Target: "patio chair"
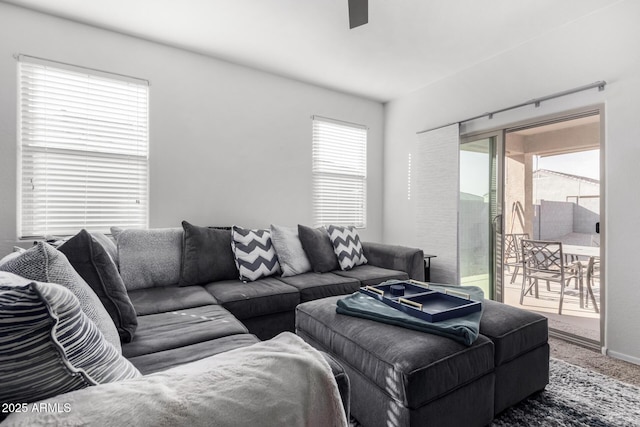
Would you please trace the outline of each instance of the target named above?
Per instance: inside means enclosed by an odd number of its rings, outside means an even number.
[[[585,305],[588,309],[589,303],[589,297],[591,298],[596,313],[599,313],[599,308],[595,297],[593,292],[593,288],[595,284],[595,278],[600,279],[600,257],[590,257],[587,267],[586,279],[588,296],[585,300]]]
[[[529,239],[529,233],[520,233],[518,234],[504,234],[504,248],[505,246],[503,263],[511,272],[511,267],[513,267],[513,271],[510,283],[513,284],[522,264],[521,239]]]
[[[562,311],[565,287],[569,284],[570,280],[580,281],[580,287],[582,290],[582,267],[579,262],[565,263],[562,248],[562,243],[557,241],[546,241],[522,239],[521,244],[522,247],[523,275],[520,304],[523,305],[524,296],[535,289],[535,297],[538,298],[538,284],[539,280],[544,280],[547,284],[547,289],[550,290],[550,282],[560,283],[560,297],[558,314],[562,314]]]

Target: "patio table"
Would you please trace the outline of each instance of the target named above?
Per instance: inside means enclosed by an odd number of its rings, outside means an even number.
[[[563,244],[562,246],[564,255],[580,256],[591,257],[600,257],[600,247],[591,246],[571,245],[567,245]]]

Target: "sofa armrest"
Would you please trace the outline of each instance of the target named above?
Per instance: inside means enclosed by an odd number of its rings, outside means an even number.
[[[421,249],[386,244],[367,242],[362,242],[364,254],[367,259],[369,264],[379,267],[406,272],[410,278],[415,280],[424,281],[424,255]]]

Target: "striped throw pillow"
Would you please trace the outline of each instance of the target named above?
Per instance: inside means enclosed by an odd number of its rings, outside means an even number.
[[[61,285],[31,281],[10,273],[0,272],[0,379],[0,403],[20,402],[29,403],[93,385],[140,377],[139,371],[108,342],[100,331],[81,309],[79,301],[73,293]]]
[[[0,265],[0,271],[8,272],[33,281],[59,284],[64,286],[72,292],[79,300],[83,311],[95,324],[109,342],[121,353],[121,347],[120,338],[113,321],[95,293],[70,264],[65,255],[52,246],[44,242],[37,242],[37,244],[15,258]]]
[[[240,280],[245,281],[255,281],[262,277],[267,277],[279,273],[280,269],[276,253],[271,240],[270,233],[268,230],[254,230],[246,229],[236,226],[232,226],[232,247],[237,268],[240,274]]]
[[[329,225],[327,230],[340,266],[341,270],[349,270],[356,266],[366,264],[367,260],[363,252],[363,248],[358,234],[355,228],[351,226],[347,227]]]

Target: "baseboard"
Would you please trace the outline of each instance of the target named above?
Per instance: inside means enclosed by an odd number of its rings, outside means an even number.
[[[628,355],[610,350],[607,350],[607,351],[606,355],[614,358],[638,365],[640,365],[640,358]]]

